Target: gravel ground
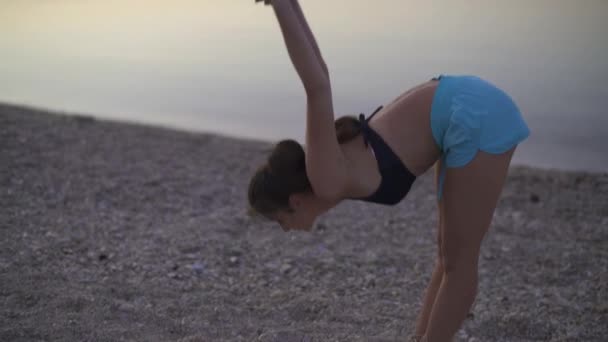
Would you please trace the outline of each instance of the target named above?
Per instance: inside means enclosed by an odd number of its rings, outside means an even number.
[[[284,233],[277,225],[247,216],[246,189],[251,173],[272,147],[269,143],[92,119],[86,116],[66,115],[0,104],[0,315],[0,341],[376,341],[405,341],[410,334],[434,260],[437,217],[431,171],[420,178],[406,199],[394,208],[359,202],[345,202],[323,217],[313,233]],[[608,174],[552,171],[519,166],[512,168],[492,225],[481,250],[479,296],[455,341],[607,341],[608,324]]]

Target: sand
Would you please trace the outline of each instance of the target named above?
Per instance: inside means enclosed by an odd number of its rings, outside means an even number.
[[[0,105],[0,321],[0,341],[405,341],[411,333],[424,288],[429,279],[436,252],[435,239],[437,220],[432,171],[421,177],[405,200],[393,207],[346,201],[321,219],[317,231],[284,233],[277,225],[247,216],[246,189],[251,173],[272,147],[270,143],[93,119],[9,105]],[[455,341],[607,341],[608,326],[608,174],[544,170],[520,166],[512,168],[481,253],[479,294]]]

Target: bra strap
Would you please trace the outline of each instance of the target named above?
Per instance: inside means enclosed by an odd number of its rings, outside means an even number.
[[[363,136],[365,145],[367,147],[369,143],[369,141],[368,137],[370,133],[370,128],[368,123],[371,118],[383,108],[383,106],[380,106],[366,119],[364,114],[360,112],[359,119],[360,126],[363,132]]]

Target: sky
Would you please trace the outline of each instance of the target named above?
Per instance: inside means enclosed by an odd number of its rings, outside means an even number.
[[[96,0],[0,0],[0,101],[78,112],[106,118],[140,122],[268,140],[292,137],[302,140],[304,129],[304,92],[289,60],[272,10],[248,0],[211,1],[207,0],[100,1]],[[300,0],[301,5],[316,36],[331,73],[336,115],[368,112],[398,96],[401,92],[440,73],[475,74],[491,80],[511,94],[521,108],[534,133],[520,152],[526,163],[562,168],[608,169],[608,159],[601,148],[608,125],[608,86],[605,81],[608,75],[608,1],[603,0],[427,1],[394,0]]]

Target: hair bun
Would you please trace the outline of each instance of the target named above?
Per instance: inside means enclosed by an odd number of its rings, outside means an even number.
[[[282,141],[278,142],[268,159],[269,172],[278,175],[284,175],[296,172],[305,172],[305,153],[303,148],[297,141],[291,140],[284,140]]]

